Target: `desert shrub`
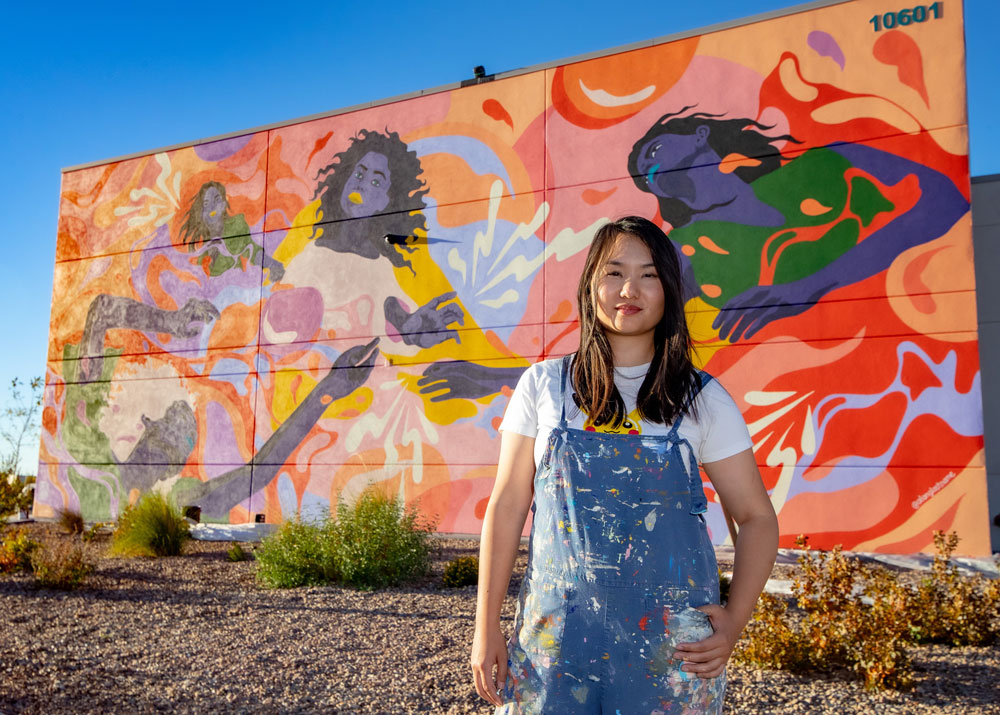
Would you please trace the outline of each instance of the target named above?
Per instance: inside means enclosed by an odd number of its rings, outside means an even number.
[[[341,583],[364,591],[392,586],[422,577],[428,573],[430,566],[430,535],[433,528],[421,521],[415,509],[406,509],[397,497],[391,497],[376,489],[370,489],[362,493],[353,505],[339,502],[335,527],[337,538],[332,541]]]
[[[808,646],[802,630],[796,627],[790,613],[788,604],[784,598],[768,593],[762,593],[751,619],[745,629],[734,655],[735,661],[770,669],[801,670],[809,667]]]
[[[285,521],[275,533],[265,538],[255,552],[258,580],[266,586],[273,588],[291,588],[310,585],[321,585],[336,581],[338,576],[333,545],[336,536],[333,520],[327,519],[321,523],[306,523],[297,518]]]
[[[473,556],[462,556],[451,560],[444,568],[442,580],[444,585],[451,588],[456,588],[478,584],[479,561],[477,557]]]
[[[156,492],[151,492],[142,496],[136,504],[127,508],[119,518],[113,537],[111,549],[113,553],[129,556],[173,556],[181,554],[184,544],[190,537],[189,526],[178,509],[161,494]]]
[[[39,542],[33,539],[22,529],[17,529],[6,534],[0,542],[0,573],[31,572],[31,563],[32,555],[40,546]]]
[[[792,590],[797,610],[793,615],[783,600],[768,594],[762,596],[736,653],[736,660],[761,667],[799,671],[844,667],[859,673],[868,689],[905,686],[911,679],[910,660],[906,647],[909,643],[909,592],[891,573],[880,567],[871,567],[844,556],[839,545],[828,552],[811,552],[803,537],[796,543],[807,552],[798,558],[800,570],[793,579]]]
[[[228,562],[240,562],[249,560],[251,556],[249,552],[243,548],[241,544],[233,542],[227,551],[226,557]]]
[[[65,509],[60,509],[56,511],[56,521],[65,533],[70,534],[83,534],[85,531],[85,524],[81,513],[77,510],[67,508]]]
[[[73,590],[81,586],[94,569],[94,564],[86,558],[83,547],[61,540],[45,545],[33,552],[31,562],[36,584],[41,587],[63,590]]]
[[[1000,637],[1000,581],[980,575],[965,577],[951,559],[959,541],[957,533],[946,534],[937,530],[934,534],[936,553],[929,575],[919,583],[912,598],[911,609],[912,628],[911,635],[914,641],[942,643],[958,646],[970,645],[975,646],[989,645]]]
[[[33,502],[35,477],[30,475],[23,481],[15,474],[6,469],[0,471],[0,520],[12,514],[30,511]]]
[[[426,575],[430,565],[430,527],[421,522],[415,510],[405,509],[397,498],[389,497],[375,490],[367,490],[352,504],[339,503],[336,519],[329,517],[319,522],[308,523],[298,519],[286,521],[275,534],[265,539],[255,552],[259,580],[266,586],[280,588],[337,583],[363,590],[371,590],[395,585]]]
[[[81,533],[81,537],[84,542],[90,542],[102,536],[107,536],[113,528],[114,524],[103,522],[95,522]]]

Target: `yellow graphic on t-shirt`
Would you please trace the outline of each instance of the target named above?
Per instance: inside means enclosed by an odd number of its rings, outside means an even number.
[[[637,408],[629,413],[620,425],[608,424],[595,426],[588,416],[584,422],[584,430],[610,434],[641,434],[641,420]]]

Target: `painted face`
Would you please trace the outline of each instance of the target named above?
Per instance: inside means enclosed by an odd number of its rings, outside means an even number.
[[[213,236],[221,236],[226,210],[226,205],[225,200],[216,187],[210,186],[205,192],[203,197],[202,218],[203,222],[211,231]]]
[[[596,310],[598,319],[608,335],[631,336],[647,336],[652,341],[654,330],[664,314],[664,291],[650,251],[642,241],[632,235],[622,234],[618,238],[605,263],[598,271],[596,279]]]
[[[356,218],[371,216],[387,208],[389,202],[390,174],[388,158],[384,155],[376,152],[367,152],[355,166],[344,187],[340,202],[341,207],[347,217]]]
[[[737,189],[732,182],[741,180],[732,174],[725,174],[719,170],[720,157],[707,143],[709,128],[703,125],[692,134],[660,134],[644,144],[636,163],[647,190],[658,197],[662,217],[674,227],[685,225],[697,214],[704,213],[719,205],[724,205],[733,200]]]

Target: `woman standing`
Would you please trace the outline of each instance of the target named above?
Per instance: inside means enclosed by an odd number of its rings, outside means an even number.
[[[503,420],[498,474],[483,523],[478,603],[472,665],[478,693],[505,713],[721,713],[727,661],[769,575],[777,547],[777,520],[756,466],[749,435],[735,402],[715,380],[694,368],[684,310],[679,262],[668,239],[651,221],[628,216],[601,228],[594,237],[579,284],[580,348],[574,356],[537,363],[522,375]],[[703,516],[707,507],[697,463],[701,463],[740,528],[728,604],[720,607],[716,561]],[[529,561],[510,643],[505,645],[499,619],[527,512],[535,500]]]

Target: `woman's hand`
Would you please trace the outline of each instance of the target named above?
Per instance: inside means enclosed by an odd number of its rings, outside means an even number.
[[[708,616],[715,631],[713,635],[700,641],[681,643],[676,646],[675,658],[683,660],[682,670],[706,678],[716,677],[723,672],[743,628],[737,619],[722,606],[711,604],[697,608]]]
[[[481,697],[497,707],[503,706],[503,702],[498,693],[505,683],[507,671],[507,653],[505,640],[499,626],[483,630],[477,628],[474,638],[471,657],[471,663],[477,692]]]

